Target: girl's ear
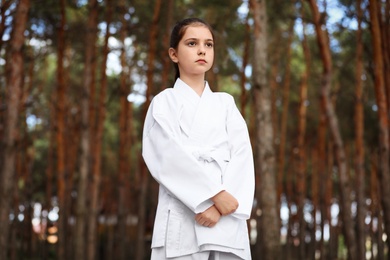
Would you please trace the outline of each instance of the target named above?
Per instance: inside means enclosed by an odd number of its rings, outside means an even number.
[[[171,60],[175,63],[179,62],[178,61],[176,50],[173,48],[169,48],[168,53]]]

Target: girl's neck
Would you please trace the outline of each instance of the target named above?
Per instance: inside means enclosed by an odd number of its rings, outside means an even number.
[[[195,77],[191,77],[181,76],[180,79],[188,85],[200,96],[201,96],[204,90],[205,86],[205,81],[204,74],[203,76]]]

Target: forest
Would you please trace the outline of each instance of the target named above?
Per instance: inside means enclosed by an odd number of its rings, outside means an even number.
[[[174,84],[174,69],[168,54],[170,33],[176,22],[187,17],[201,17],[212,26],[215,36],[215,61],[206,78],[213,91],[223,91],[232,95],[248,126],[253,150],[256,186],[252,215],[248,222],[252,258],[269,260],[282,259],[390,259],[390,139],[390,1],[384,0],[228,0],[0,0],[0,260],[33,259],[133,259],[137,260],[150,259],[150,246],[158,193],[158,184],[150,175],[141,155],[143,122],[152,97]]]

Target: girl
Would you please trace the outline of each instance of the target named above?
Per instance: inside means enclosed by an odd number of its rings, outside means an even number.
[[[169,56],[174,63],[176,71],[176,81],[173,88],[164,90],[152,100],[145,120],[143,138],[143,157],[153,177],[159,184],[159,196],[152,241],[152,260],[175,259],[181,260],[192,259],[206,260],[211,259],[251,259],[247,226],[246,221],[251,213],[254,191],[254,177],[253,156],[246,124],[235,104],[232,96],[226,93],[213,93],[205,79],[205,74],[212,66],[214,59],[214,37],[210,26],[202,20],[195,18],[190,18],[177,23],[172,32],[169,52]]]

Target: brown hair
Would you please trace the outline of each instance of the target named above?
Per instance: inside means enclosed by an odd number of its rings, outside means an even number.
[[[199,25],[204,26],[209,29],[212,35],[212,36],[214,40],[214,34],[212,29],[210,25],[201,19],[197,18],[187,18],[183,20],[178,22],[177,22],[173,29],[171,33],[170,43],[170,47],[176,50],[180,41],[184,35],[187,28],[192,25]],[[174,63],[175,70],[176,72],[175,76],[175,80],[180,77],[180,72],[177,63]]]

